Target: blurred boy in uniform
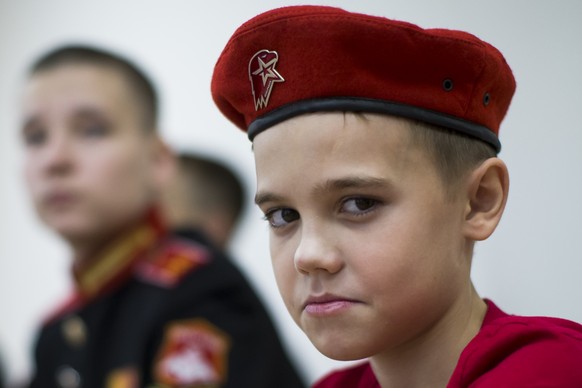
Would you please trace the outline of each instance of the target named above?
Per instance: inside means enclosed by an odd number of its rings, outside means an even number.
[[[212,85],[213,98],[221,111],[253,140],[257,179],[256,202],[270,225],[270,247],[276,280],[291,316],[323,354],[337,360],[369,360],[320,380],[315,387],[582,387],[582,326],[556,318],[511,316],[477,294],[469,276],[475,242],[487,239],[498,225],[506,203],[509,181],[506,165],[496,156],[501,147],[497,135],[516,87],[512,72],[499,51],[469,33],[440,29],[423,29],[411,24],[325,7],[287,7],[264,13],[242,25],[232,36],[216,64]]]
[[[171,155],[157,133],[157,97],[153,86],[141,71],[121,57],[101,50],[84,47],[64,47],[48,53],[34,64],[25,90],[22,135],[26,149],[25,175],[34,204],[42,221],[69,243],[73,255],[72,272],[76,286],[70,299],[43,324],[35,349],[36,370],[30,387],[242,387],[302,386],[281,345],[266,312],[246,280],[224,255],[202,239],[179,237],[169,232],[157,204],[171,167]]]

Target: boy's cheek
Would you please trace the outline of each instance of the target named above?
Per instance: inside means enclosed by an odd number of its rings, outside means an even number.
[[[294,298],[296,291],[299,286],[298,281],[298,274],[295,269],[292,258],[285,258],[271,255],[272,264],[277,286],[287,308],[292,315],[295,315],[294,308],[295,303]]]

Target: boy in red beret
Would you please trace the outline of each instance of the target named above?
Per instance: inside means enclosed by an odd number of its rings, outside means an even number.
[[[257,174],[257,202],[270,226],[271,256],[278,285],[289,313],[321,353],[336,360],[369,359],[365,362],[332,374],[318,382],[315,387],[582,387],[582,326],[569,321],[544,317],[521,317],[509,315],[478,295],[469,277],[475,242],[488,239],[500,221],[508,196],[509,178],[505,163],[496,156],[500,149],[498,130],[516,88],[512,72],[499,51],[469,33],[440,29],[423,29],[411,24],[324,7],[302,6],[272,10],[248,21],[235,32],[217,62],[212,82],[213,98],[224,115],[248,134],[253,143]]]

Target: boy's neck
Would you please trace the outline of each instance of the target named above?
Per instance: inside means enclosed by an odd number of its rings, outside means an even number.
[[[160,211],[156,205],[152,205],[144,210],[139,216],[120,226],[113,226],[101,233],[93,233],[87,236],[78,236],[73,239],[66,239],[72,251],[75,265],[83,265],[83,263],[90,262],[112,243],[117,240],[123,239],[125,235],[138,225],[142,223],[150,223],[157,226],[162,225],[165,229],[165,221]]]
[[[392,352],[376,355],[370,358],[372,367],[378,381],[383,388],[400,387],[414,388],[421,387],[446,387],[449,380],[457,364],[461,352],[479,331],[486,313],[487,307],[471,285],[470,294],[459,299],[439,322],[428,332],[401,348]]]

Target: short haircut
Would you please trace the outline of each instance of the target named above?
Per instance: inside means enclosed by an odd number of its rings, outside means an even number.
[[[34,75],[43,71],[53,69],[63,65],[91,65],[107,67],[119,71],[127,81],[130,86],[142,112],[144,128],[149,131],[155,131],[157,127],[158,113],[158,100],[156,90],[152,82],[141,69],[128,60],[116,54],[97,48],[86,46],[78,46],[64,46],[53,50],[45,54],[35,61],[29,71],[30,75]]]
[[[180,168],[187,178],[188,191],[193,193],[192,203],[194,207],[208,210],[219,209],[227,212],[235,225],[241,216],[245,205],[245,189],[242,181],[231,169],[221,162],[200,156],[189,154],[180,154],[179,157]]]
[[[469,136],[456,131],[419,121],[410,120],[411,137],[412,143],[423,148],[428,154],[432,160],[439,175],[445,185],[445,189],[449,197],[453,197],[460,182],[472,169],[489,158],[496,157],[496,151],[491,145],[483,141]]]

